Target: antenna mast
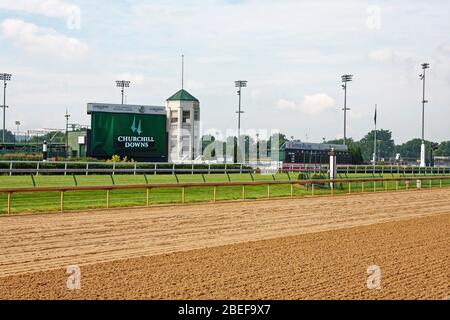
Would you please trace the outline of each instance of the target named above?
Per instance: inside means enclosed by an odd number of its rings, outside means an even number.
[[[184,54],[182,54],[182,89],[184,89]]]

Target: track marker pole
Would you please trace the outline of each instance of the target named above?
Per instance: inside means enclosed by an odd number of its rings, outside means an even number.
[[[365,181],[362,181],[362,193],[366,192],[365,191]]]
[[[106,194],[106,208],[109,209],[110,205],[110,190],[105,190],[107,191]]]
[[[148,208],[150,205],[150,188],[147,188],[146,191],[146,204]]]
[[[7,203],[7,213],[8,215],[11,214],[11,204],[12,198],[11,200],[12,196],[11,198],[12,195],[11,192],[8,192]]]
[[[349,182],[348,193],[351,194],[351,182]]]
[[[245,185],[243,185],[242,188],[242,200],[245,200]]]
[[[217,186],[214,186],[213,191],[213,201],[215,204],[216,200],[217,190]]]
[[[184,205],[185,201],[185,187],[182,187],[182,202]]]
[[[312,185],[312,196],[314,196],[314,188],[315,190],[314,186],[314,182]]]
[[[268,184],[267,187],[267,198],[270,199],[270,184]]]
[[[64,191],[61,191],[60,194],[60,209],[61,213],[64,212]]]
[[[292,199],[293,196],[293,184],[290,184],[290,195]]]

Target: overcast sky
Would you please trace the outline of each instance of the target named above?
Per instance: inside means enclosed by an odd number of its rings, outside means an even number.
[[[72,123],[89,124],[86,108],[88,102],[120,103],[120,89],[115,88],[115,80],[124,78],[133,81],[127,93],[127,102],[131,104],[164,105],[166,99],[181,88],[181,53],[186,55],[186,73],[185,88],[201,101],[203,130],[214,128],[223,132],[237,127],[237,97],[233,80],[249,80],[242,97],[245,113],[242,120],[243,129],[278,129],[289,136],[315,143],[343,136],[343,94],[339,77],[346,72],[355,75],[348,92],[348,136],[359,139],[373,127],[374,104],[379,105],[378,126],[392,130],[397,143],[420,136],[421,99],[420,63],[429,62],[431,66],[427,73],[426,139],[438,141],[450,140],[450,2],[446,0],[422,1],[401,0],[380,1],[348,0],[341,1],[257,0],[186,0],[180,1],[140,0],[0,0],[0,72],[13,73],[13,78],[7,88],[7,128],[15,131],[14,121],[21,120],[23,129],[65,128],[64,109],[69,108]]]

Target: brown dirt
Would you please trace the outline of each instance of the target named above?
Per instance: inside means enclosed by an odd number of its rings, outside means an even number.
[[[84,212],[80,213],[7,217],[0,218],[0,299],[54,298],[203,298],[265,298],[269,299],[338,298],[448,298],[450,266],[448,249],[450,242],[450,189],[413,192],[385,193],[333,197],[235,203],[111,211]],[[82,273],[82,291],[73,292],[66,289],[66,266],[80,264]],[[367,267],[373,264],[380,265],[382,273],[382,290],[368,290],[366,286]]]

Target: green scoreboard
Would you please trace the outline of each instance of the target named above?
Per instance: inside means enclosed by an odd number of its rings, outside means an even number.
[[[153,106],[127,105],[88,103],[88,112],[91,116],[91,132],[88,138],[88,154],[93,157],[101,159],[111,158],[114,154],[139,161],[160,162],[168,162],[168,144],[167,119],[165,107]]]

